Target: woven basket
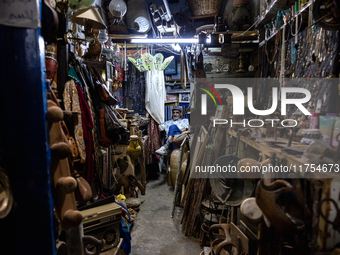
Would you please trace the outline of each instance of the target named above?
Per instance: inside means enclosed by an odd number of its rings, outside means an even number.
[[[191,14],[194,16],[202,16],[207,15],[218,14],[220,11],[223,1],[224,0],[187,0]]]

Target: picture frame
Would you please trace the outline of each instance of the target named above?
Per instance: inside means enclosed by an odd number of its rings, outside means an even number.
[[[181,63],[179,63],[181,62],[177,63],[177,68],[176,66],[177,70],[177,74],[176,75],[172,75],[171,78],[171,80],[176,81],[180,81],[181,79]]]
[[[180,93],[179,96],[179,102],[182,103],[190,103],[190,93]]]
[[[112,77],[113,79],[113,64],[107,61],[106,60],[105,75],[107,83],[111,82],[113,81]]]
[[[227,113],[227,106],[225,105],[217,105],[214,118],[217,119],[226,119],[227,115],[226,117]]]

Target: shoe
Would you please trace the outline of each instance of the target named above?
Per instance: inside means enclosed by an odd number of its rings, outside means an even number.
[[[167,155],[167,149],[163,146],[154,152],[157,152],[155,153],[165,156]]]

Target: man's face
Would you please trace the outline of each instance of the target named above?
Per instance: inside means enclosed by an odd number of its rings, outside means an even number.
[[[182,113],[178,110],[173,110],[172,112],[172,116],[173,120],[178,120],[180,118],[181,114]]]

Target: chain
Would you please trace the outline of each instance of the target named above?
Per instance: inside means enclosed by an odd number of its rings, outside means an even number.
[[[276,35],[275,47],[274,52],[274,54],[272,60],[269,60],[269,54],[267,48],[267,40],[265,46],[265,50],[268,62],[271,64],[273,63],[276,57],[276,56],[278,49],[279,41],[281,41],[281,36],[280,29],[281,31],[280,27]]]

